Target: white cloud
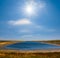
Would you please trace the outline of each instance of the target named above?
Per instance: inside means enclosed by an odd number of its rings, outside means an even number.
[[[29,38],[33,37],[33,35],[23,35],[22,38]]]
[[[37,25],[35,26],[38,30],[46,32],[55,32],[56,30],[57,29],[49,28],[45,27],[41,25]]]
[[[46,31],[51,32],[57,31],[54,29],[46,29]]]
[[[26,33],[35,33],[33,32],[37,31],[50,32],[55,32],[56,30],[57,29],[48,28],[41,25],[38,25],[33,23],[28,19],[21,19],[17,20],[12,20],[8,21],[8,24],[15,26],[23,25],[25,26],[21,26],[21,30],[20,28],[19,32]]]
[[[28,19],[20,19],[18,20],[14,20],[8,21],[9,24],[14,25],[27,25],[33,23]]]
[[[41,25],[36,25],[35,27],[39,29],[42,29],[44,27]]]
[[[18,32],[26,33],[30,33],[32,31],[28,29],[23,29]]]
[[[36,40],[40,39],[40,34],[35,35],[31,34],[27,34],[29,35],[22,35],[21,38],[25,40],[25,39],[30,40]]]
[[[39,5],[40,10],[41,8],[45,8],[46,4],[47,3],[42,3],[42,1]]]

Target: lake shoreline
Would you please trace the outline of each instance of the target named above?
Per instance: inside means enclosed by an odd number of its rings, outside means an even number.
[[[42,50],[24,50],[26,51],[22,50],[17,50],[7,49],[3,48],[8,45],[13,44],[20,42],[25,42],[23,41],[15,41],[17,42],[13,41],[8,41],[10,42],[7,41],[3,41],[5,42],[0,42],[0,49],[1,47],[0,52],[0,58],[59,58],[60,56],[60,49],[52,49],[44,50],[46,49]],[[58,43],[58,42],[59,41],[55,42]],[[48,42],[43,42],[46,43]],[[52,44],[54,44],[53,42]],[[38,42],[39,42],[39,41],[38,40]],[[60,41],[59,42],[60,44]],[[1,45],[1,43],[2,43],[2,44]]]
[[[8,50],[2,49],[1,48],[0,52],[7,52],[5,53],[13,52],[24,53],[49,53],[60,52],[60,49],[54,49],[42,50],[10,50],[6,49]]]
[[[40,43],[49,44],[57,46],[60,46],[60,44],[54,44],[52,43],[42,42]]]

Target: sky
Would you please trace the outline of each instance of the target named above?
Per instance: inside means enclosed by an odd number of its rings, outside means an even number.
[[[0,40],[60,40],[60,0],[0,0]]]

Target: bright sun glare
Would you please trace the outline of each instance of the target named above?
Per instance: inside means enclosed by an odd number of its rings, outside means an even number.
[[[33,1],[29,1],[31,2],[28,2],[24,5],[23,10],[25,15],[31,16],[32,15],[36,15],[36,13],[38,10],[39,8],[39,12],[43,7],[44,9],[44,4],[42,3],[38,3]]]
[[[33,12],[33,7],[31,5],[27,5],[25,10],[27,14],[30,14],[30,16]]]

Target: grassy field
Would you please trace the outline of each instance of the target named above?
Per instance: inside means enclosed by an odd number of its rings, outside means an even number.
[[[0,41],[0,48],[1,48],[7,45],[12,44],[18,42],[16,41]]]
[[[7,52],[3,52],[1,53],[0,54],[0,58],[60,58],[60,53],[56,52],[52,53],[19,53],[13,52],[5,53]]]
[[[54,52],[52,52],[48,50],[50,52],[43,51],[39,52],[39,51],[32,53],[33,51],[29,53],[27,52],[29,51],[21,53],[23,52],[21,51],[16,51],[10,50],[12,51],[3,49],[1,50],[0,51],[0,58],[60,58],[60,51],[58,49],[58,52],[51,50]],[[0,41],[0,48],[2,48],[6,45],[12,44],[20,41]],[[43,41],[43,42],[55,44],[60,45],[60,40],[57,40],[53,41]],[[43,53],[42,54],[42,52],[43,52]]]
[[[41,42],[53,44],[60,45],[60,40],[51,40],[49,41],[43,41]]]

